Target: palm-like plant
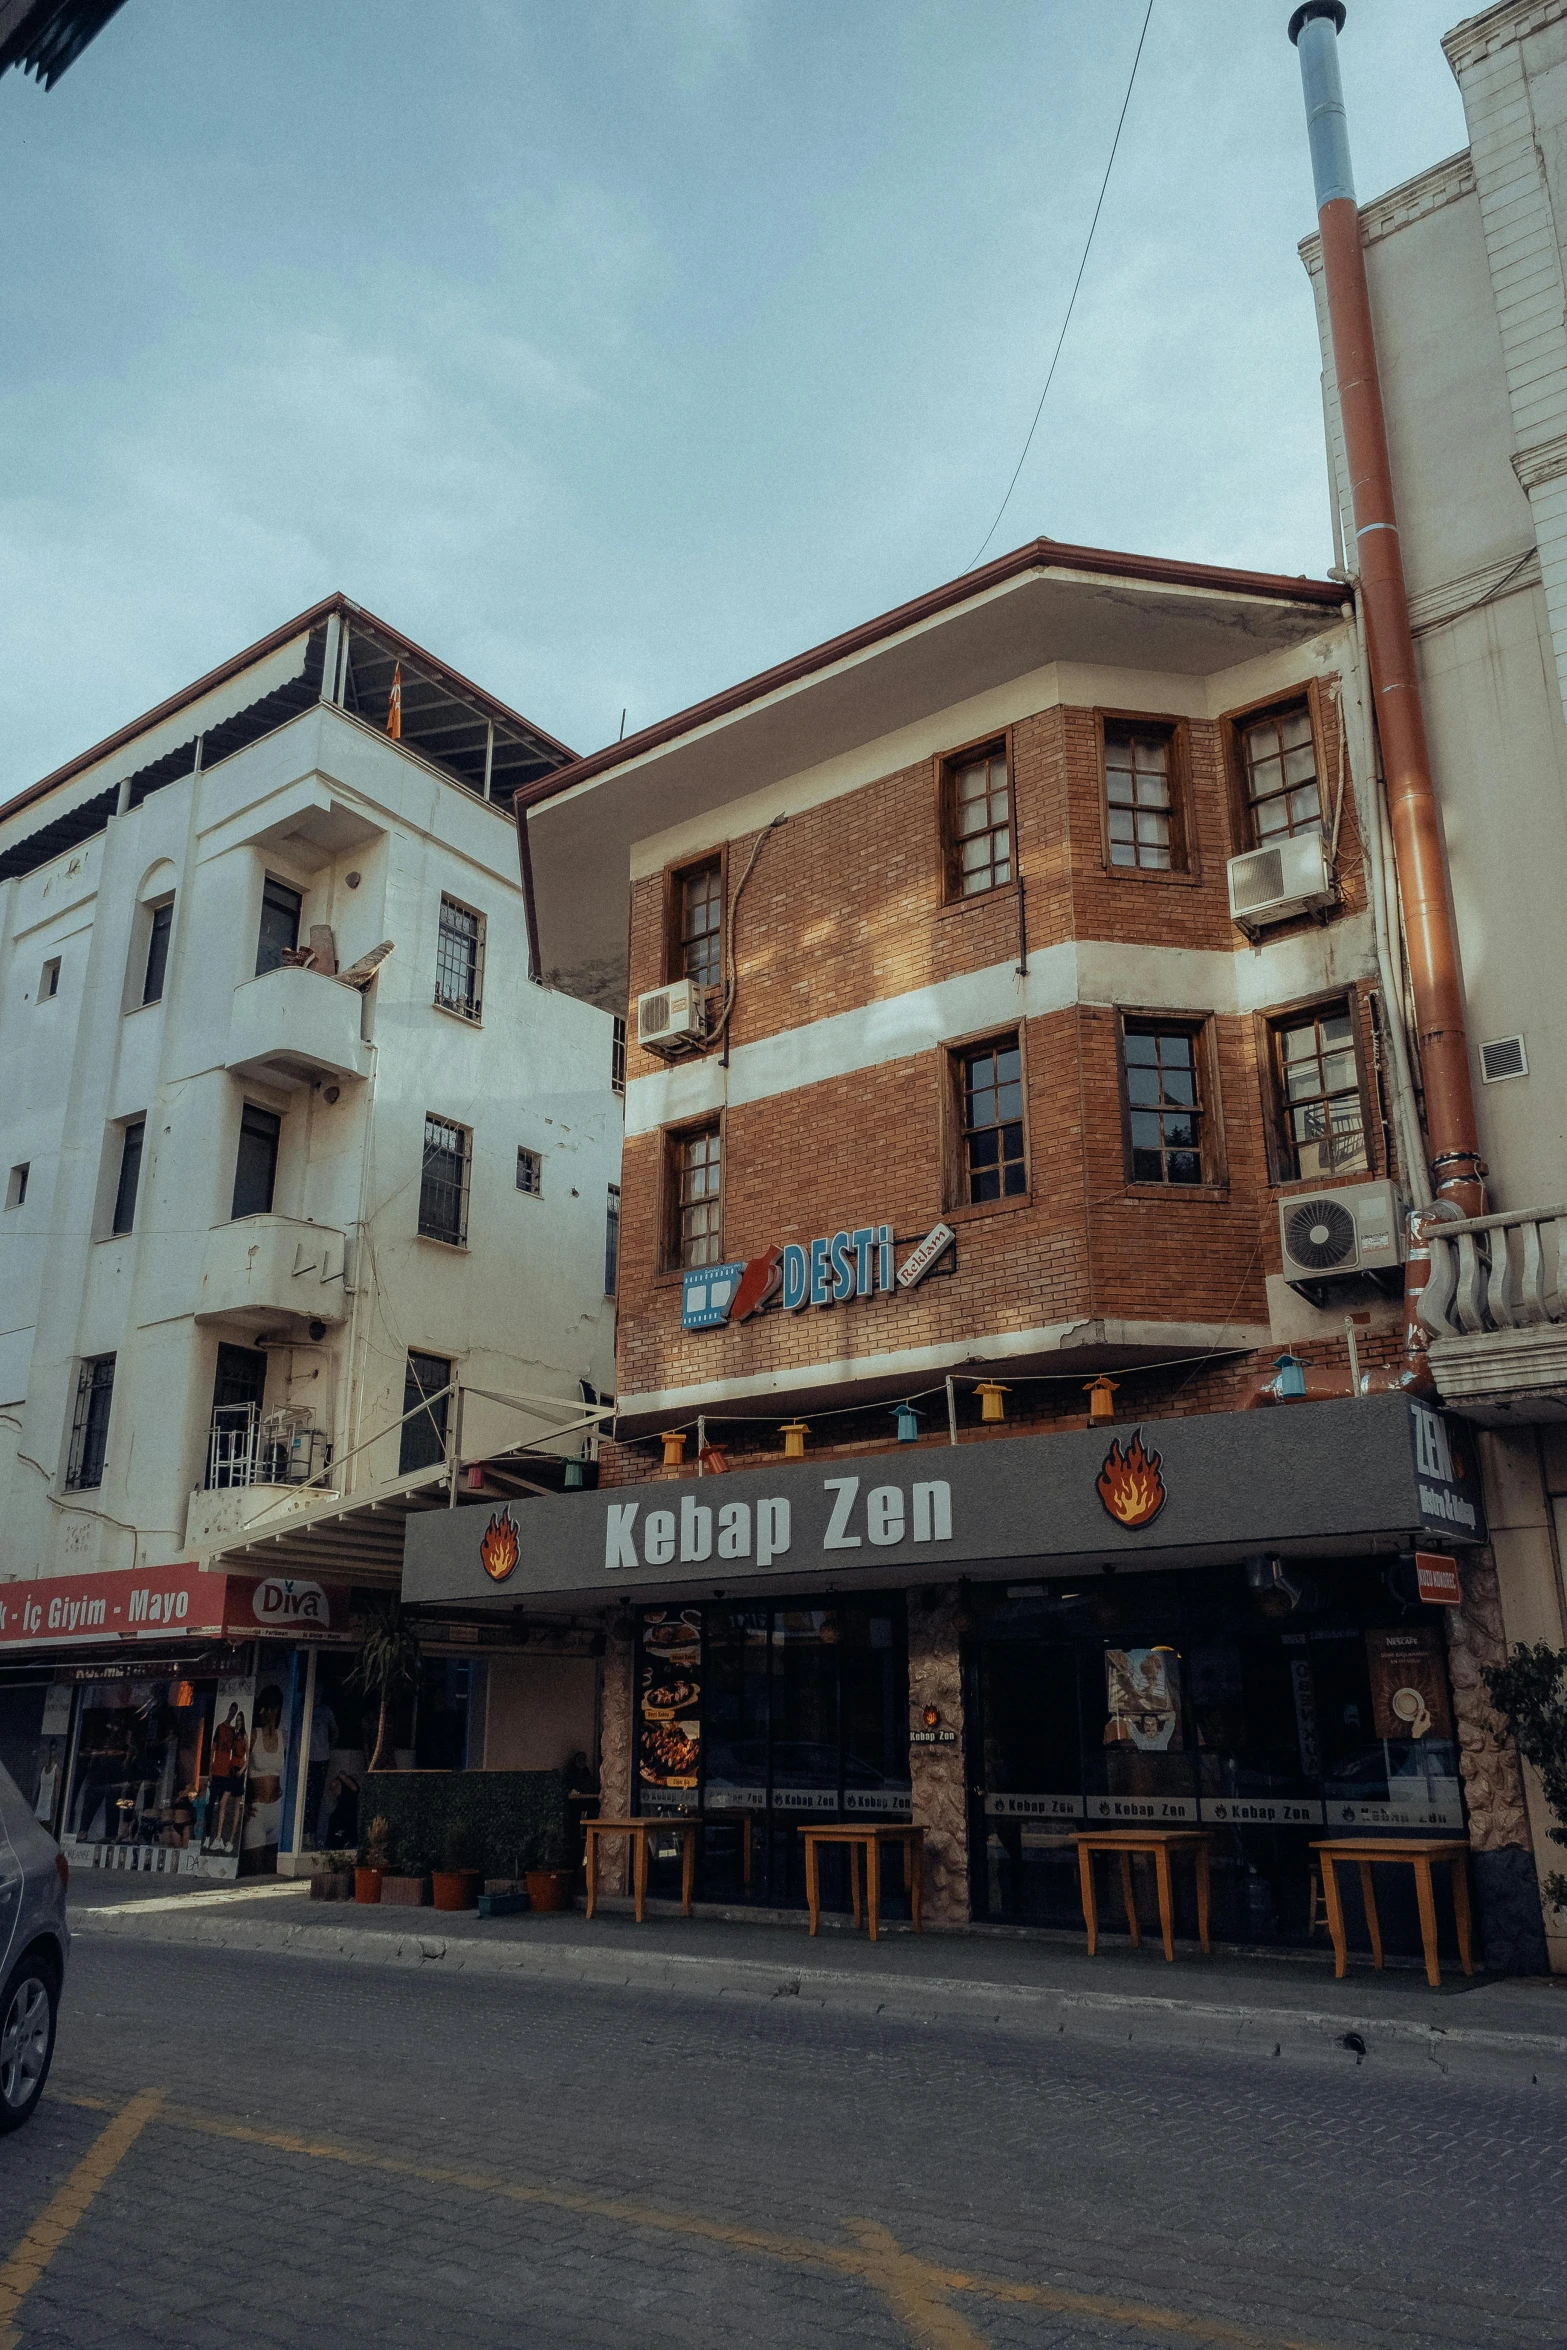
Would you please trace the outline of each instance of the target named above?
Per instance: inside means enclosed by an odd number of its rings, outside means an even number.
[[[360,1660],[352,1679],[378,1707],[377,1733],[369,1767],[373,1772],[384,1767],[383,1759],[392,1702],[403,1689],[413,1687],[421,1654],[417,1635],[398,1598],[394,1596],[376,1604],[370,1613]]]

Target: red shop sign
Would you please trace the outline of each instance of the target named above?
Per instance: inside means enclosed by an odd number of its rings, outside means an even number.
[[[138,1640],[222,1636],[227,1577],[203,1572],[193,1561],[145,1570],[99,1571],[0,1584],[0,1653],[45,1646],[103,1646]]]
[[[1417,1585],[1421,1600],[1435,1605],[1458,1606],[1462,1604],[1462,1593],[1458,1570],[1454,1560],[1442,1554],[1416,1552],[1415,1557]]]

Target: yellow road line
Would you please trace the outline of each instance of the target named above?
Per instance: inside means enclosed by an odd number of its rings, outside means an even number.
[[[15,2350],[21,2339],[13,2323],[22,2302],[122,2159],[163,2105],[166,2092],[148,2088],[134,2095],[111,2121],[27,2231],[0,2271],[0,2350]]]

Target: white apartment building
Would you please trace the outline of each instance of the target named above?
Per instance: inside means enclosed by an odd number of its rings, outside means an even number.
[[[175,1587],[182,1569],[320,1574],[396,1589],[406,1510],[445,1500],[453,1472],[470,1492],[560,1486],[566,1457],[589,1451],[596,1393],[613,1385],[615,1239],[622,1118],[615,1023],[608,1014],[531,983],[510,792],[566,760],[562,745],[339,596],[318,606],[0,809],[0,1586],[134,1570]]]

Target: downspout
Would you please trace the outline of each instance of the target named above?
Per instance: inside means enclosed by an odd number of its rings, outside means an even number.
[[[1420,701],[1390,470],[1385,421],[1336,48],[1346,14],[1343,0],[1305,0],[1289,18],[1289,35],[1299,51],[1314,176],[1334,363],[1350,477],[1358,571],[1424,1084],[1430,1167],[1436,1200],[1450,1216],[1471,1217],[1486,1213],[1485,1168],[1480,1158],[1455,933],[1447,891],[1440,827]]]

